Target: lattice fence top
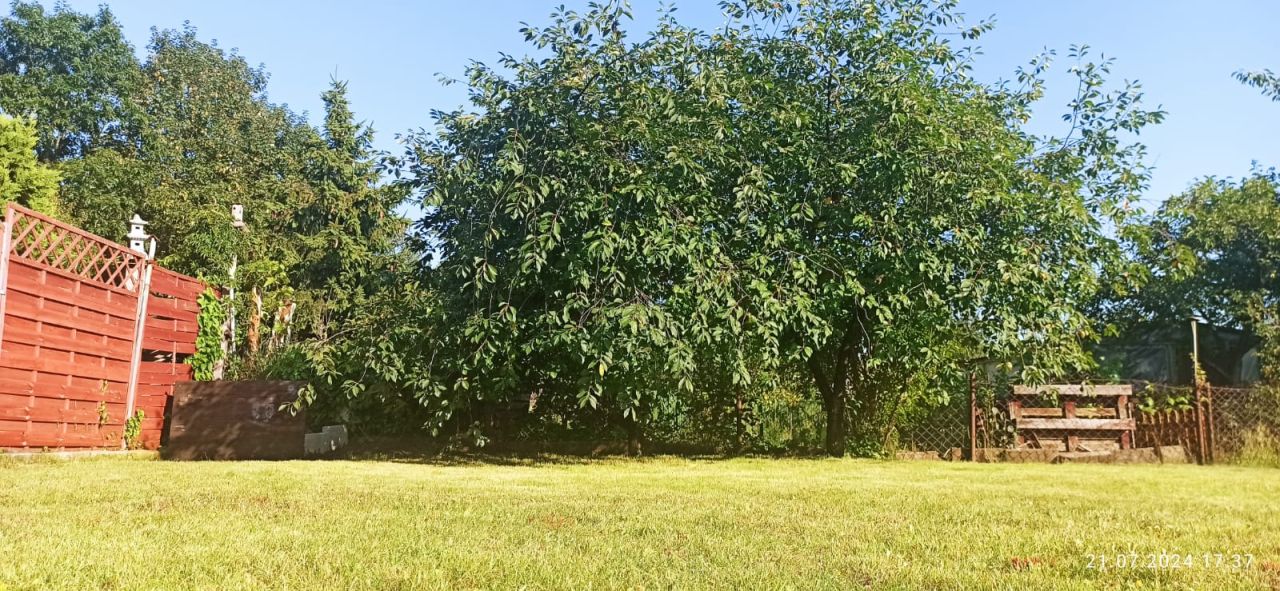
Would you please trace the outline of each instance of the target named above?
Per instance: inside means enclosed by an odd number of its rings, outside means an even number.
[[[141,270],[145,262],[143,256],[111,241],[10,202],[6,212],[9,222],[11,255],[42,265],[116,288],[134,292],[138,289]]]

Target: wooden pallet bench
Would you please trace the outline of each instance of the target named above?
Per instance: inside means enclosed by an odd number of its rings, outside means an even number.
[[[1135,421],[1129,411],[1129,399],[1132,394],[1132,387],[1128,385],[1050,385],[1033,387],[1016,385],[1009,403],[1009,413],[1015,425],[1018,447],[1044,447],[1046,443],[1060,445],[1065,452],[1095,451],[1082,446],[1081,441],[1104,441],[1121,449],[1132,448]],[[1056,406],[1044,406],[1041,401],[1047,398],[1058,400]]]

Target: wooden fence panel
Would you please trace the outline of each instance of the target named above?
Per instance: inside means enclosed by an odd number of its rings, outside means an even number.
[[[1194,408],[1179,410],[1168,410],[1150,413],[1140,411],[1135,413],[1136,425],[1135,436],[1138,447],[1181,446],[1199,462],[1203,463],[1205,458],[1200,457],[1200,441],[1199,416]]]
[[[175,384],[192,380],[192,368],[182,361],[194,352],[197,333],[198,298],[206,286],[198,279],[154,266],[150,284],[150,293],[141,344],[144,352],[138,375],[136,407],[144,412],[147,417],[165,417],[169,413]],[[141,435],[144,446],[158,447],[161,442],[163,427],[162,420],[159,424],[144,423]]]
[[[198,297],[205,287],[199,280],[155,266],[144,256],[115,243],[17,205],[7,205],[0,243],[0,448],[120,448],[130,404],[145,414],[141,422],[141,443],[150,449],[159,446],[165,414],[175,382],[191,379],[190,368],[182,361],[194,351]]]

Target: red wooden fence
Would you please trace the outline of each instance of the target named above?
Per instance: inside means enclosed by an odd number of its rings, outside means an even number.
[[[1194,408],[1182,410],[1166,410],[1152,413],[1140,412],[1136,413],[1137,423],[1137,442],[1140,447],[1169,446],[1180,445],[1199,462],[1204,463],[1202,437],[1199,427],[1200,417]]]
[[[6,206],[0,252],[0,448],[121,448],[125,421],[137,410],[143,410],[140,444],[153,449],[159,445],[166,405],[175,382],[191,379],[190,367],[182,362],[195,349],[197,297],[205,287],[200,281],[156,266],[142,254],[15,204]]]

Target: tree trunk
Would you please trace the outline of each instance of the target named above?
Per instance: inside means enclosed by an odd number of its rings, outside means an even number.
[[[825,450],[827,454],[833,457],[843,457],[846,452],[847,437],[846,428],[847,421],[846,416],[847,403],[844,397],[834,393],[824,395],[823,400],[826,413],[826,431]]]
[[[626,423],[627,437],[628,435],[627,450],[629,455],[633,457],[639,457],[642,452],[642,427],[639,421],[633,419]]]
[[[846,393],[847,382],[844,373],[845,363],[837,363],[834,371],[826,369],[817,357],[813,356],[809,361],[810,373],[821,396],[826,415],[825,452],[832,457],[842,457],[846,454],[847,430],[847,412],[848,403]]]
[[[741,388],[736,388],[735,409],[736,413],[735,420],[736,453],[740,454],[744,452],[747,446],[746,419],[746,412],[744,398]]]
[[[251,292],[251,297],[253,305],[253,313],[251,317],[248,329],[247,340],[248,350],[251,357],[256,356],[259,350],[260,342],[260,330],[263,311],[263,303],[261,297],[255,286]]]

